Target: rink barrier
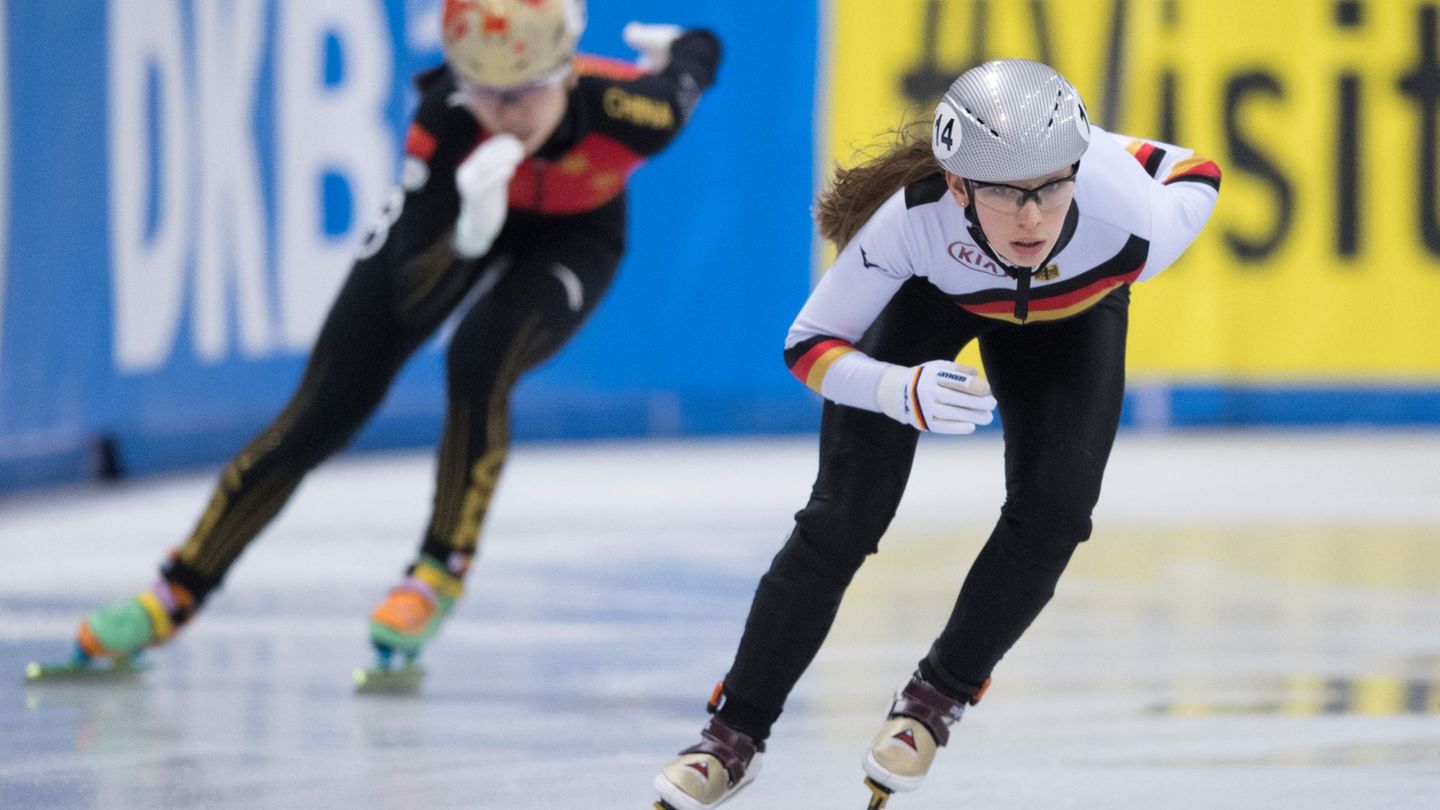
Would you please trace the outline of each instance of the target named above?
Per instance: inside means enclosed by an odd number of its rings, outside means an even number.
[[[1123,430],[1204,430],[1246,428],[1358,427],[1380,429],[1440,428],[1440,392],[1422,387],[1342,390],[1328,387],[1273,389],[1195,386],[1142,386],[1127,392],[1121,421]],[[642,440],[708,437],[818,436],[820,405],[819,397],[752,399],[639,395],[617,395],[561,405],[547,395],[522,395],[517,396],[513,440],[518,444],[563,441]],[[112,435],[52,437],[24,448],[19,442],[0,441],[0,494],[79,481],[103,481],[182,470],[200,470],[219,466],[264,425],[256,421],[197,431],[154,431],[120,437]],[[359,434],[351,446],[351,451],[421,450],[435,445],[441,428],[440,412],[385,413]],[[1000,435],[999,421],[980,429],[981,435]]]

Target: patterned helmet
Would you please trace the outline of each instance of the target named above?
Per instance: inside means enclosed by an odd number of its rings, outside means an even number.
[[[945,170],[966,179],[984,182],[1011,182],[1043,176],[1077,163],[1090,144],[1091,128],[1087,113],[1077,90],[1050,66],[1029,60],[1003,59],[986,62],[961,74],[951,85],[936,108],[931,136],[934,155]]]
[[[459,76],[472,84],[493,88],[511,88],[544,79],[565,69],[586,23],[585,0],[445,0],[442,25],[444,54],[448,63]]]

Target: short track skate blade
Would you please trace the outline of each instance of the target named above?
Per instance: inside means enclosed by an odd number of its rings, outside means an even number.
[[[872,779],[867,777],[864,784],[872,791],[872,796],[866,810],[883,810],[886,806],[889,799],[893,792],[892,790],[876,782]]]
[[[120,680],[126,679],[147,671],[150,667],[148,663],[133,659],[124,659],[109,663],[102,663],[91,660],[73,659],[62,663],[52,663],[32,662],[26,665],[25,676],[26,683],[77,682]]]
[[[395,669],[375,668],[367,669],[357,668],[353,675],[357,694],[409,694],[418,691],[425,675],[425,669],[413,663]]]
[[[653,806],[654,810],[676,810],[673,806],[663,800],[657,800]]]

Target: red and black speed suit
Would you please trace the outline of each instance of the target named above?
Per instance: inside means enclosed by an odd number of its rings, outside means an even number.
[[[285,409],[224,470],[208,508],[189,539],[165,566],[165,575],[201,599],[217,585],[246,546],[278,512],[309,470],[346,444],[376,408],[402,364],[462,302],[470,303],[451,339],[447,356],[447,407],[433,511],[420,549],[461,574],[474,551],[480,526],[508,450],[510,391],[520,375],[557,351],[592,312],[614,276],[625,245],[625,184],[632,172],[671,141],[687,121],[701,93],[712,84],[721,54],[718,39],[710,31],[687,31],[672,44],[668,66],[648,74],[624,62],[579,56],[563,119],[546,143],[518,167],[509,187],[510,211],[490,252],[474,261],[457,258],[451,241],[460,203],[453,176],[460,162],[490,136],[461,101],[449,68],[437,68],[419,77],[422,99],[408,134],[403,185],[364,246],[322,328],[300,385]]]

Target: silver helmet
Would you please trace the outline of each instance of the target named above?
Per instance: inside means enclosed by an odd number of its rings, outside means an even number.
[[[1078,162],[1090,144],[1091,130],[1087,112],[1077,90],[1053,68],[1038,62],[1013,58],[988,61],[961,74],[951,85],[936,108],[931,135],[934,155],[945,170],[966,179],[984,182],[1010,182],[1044,176]]]

